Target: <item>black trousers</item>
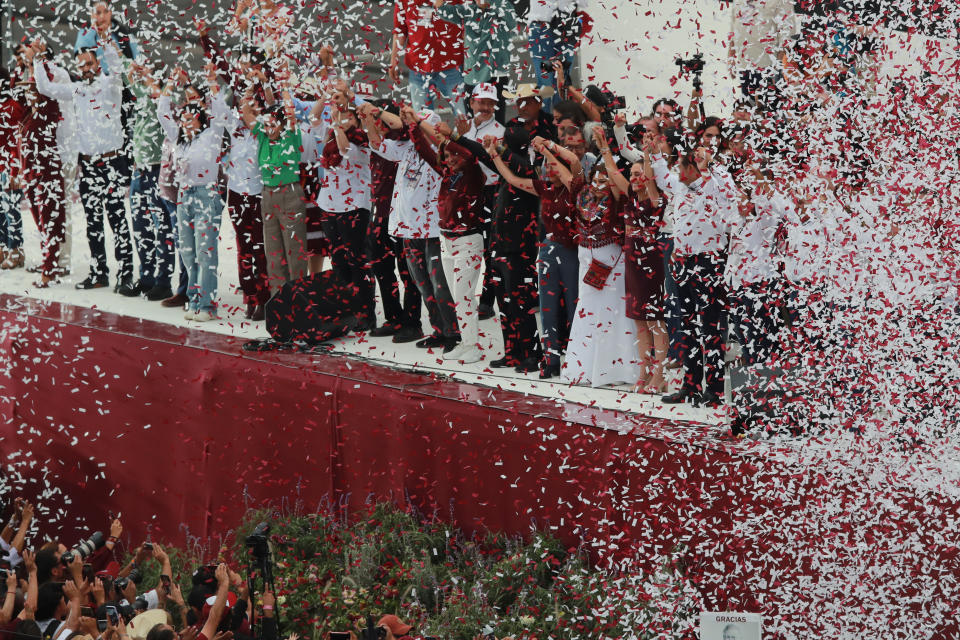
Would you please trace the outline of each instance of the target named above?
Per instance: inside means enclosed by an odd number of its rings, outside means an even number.
[[[386,324],[420,327],[421,303],[420,293],[410,274],[404,254],[402,241],[388,233],[390,203],[389,199],[385,202],[375,203],[365,241],[368,264],[379,288]],[[404,286],[402,304],[401,301],[397,271]]]
[[[494,252],[493,259],[495,273],[496,297],[499,308],[505,355],[509,361],[520,361],[530,357],[539,357],[540,347],[535,316],[533,312],[537,305],[537,278],[534,254],[529,255],[519,252],[500,254]]]
[[[499,191],[499,184],[484,186],[483,191],[485,219],[483,229],[485,271],[483,277],[483,283],[479,305],[489,307],[493,306],[496,294],[494,278],[495,273],[491,251],[491,224],[494,208]]]
[[[699,393],[705,384],[707,390],[721,396],[724,390],[723,327],[721,323],[726,297],[723,279],[725,261],[719,254],[702,253],[684,256],[678,260],[675,269],[675,276],[678,286],[681,315],[681,330],[688,333],[688,348],[684,357],[685,376],[683,383],[684,387]]]
[[[375,309],[374,286],[372,277],[368,267],[365,249],[365,240],[371,213],[364,208],[348,212],[323,212],[322,228],[330,243],[331,259],[334,273],[341,282],[353,284],[358,295],[370,309]],[[376,318],[369,318],[369,322],[374,322]]]
[[[133,278],[133,263],[131,238],[124,203],[131,182],[125,158],[118,155],[107,158],[81,156],[79,163],[80,174],[79,191],[87,225],[86,233],[92,261],[91,274],[99,278],[104,278],[108,276],[105,242],[104,211],[113,234],[115,258],[119,266],[118,280],[128,280]]]

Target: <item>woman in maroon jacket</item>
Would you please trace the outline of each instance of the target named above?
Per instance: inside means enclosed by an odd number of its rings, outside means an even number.
[[[20,153],[22,164],[22,181],[25,195],[30,203],[31,213],[41,234],[41,250],[40,279],[33,284],[39,288],[45,288],[56,281],[61,272],[59,268],[60,247],[64,237],[65,199],[61,161],[56,136],[61,114],[57,101],[38,94],[32,79],[20,83],[23,88],[26,110],[21,121]]]
[[[483,238],[484,210],[483,189],[486,179],[475,154],[466,146],[451,138],[454,134],[449,127],[442,123],[435,129],[423,120],[419,126],[412,128],[412,138],[416,149],[421,156],[442,178],[438,201],[439,207],[442,249],[443,258],[452,263],[452,270],[444,272],[455,274],[452,291],[461,339],[460,345],[443,355],[444,359],[468,363],[480,360],[478,303],[476,291],[483,265]],[[425,134],[441,140],[437,153],[427,141]]]
[[[599,145],[605,167],[615,187],[614,196],[621,203],[624,213],[625,228],[624,249],[625,268],[626,314],[636,325],[640,374],[634,390],[641,393],[660,394],[666,391],[667,385],[664,379],[664,364],[668,343],[664,320],[665,290],[665,276],[663,254],[658,238],[663,222],[663,200],[657,188],[647,157],[643,163],[635,163],[631,166],[629,180],[619,171],[607,141],[601,137]],[[646,133],[644,139],[647,144],[654,144],[654,133]]]

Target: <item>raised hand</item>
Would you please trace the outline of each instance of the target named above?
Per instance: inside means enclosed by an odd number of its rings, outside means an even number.
[[[28,549],[24,549],[21,555],[24,562],[24,565],[28,575],[36,572],[37,569],[34,552]]]
[[[602,127],[597,127],[593,129],[592,136],[598,148],[602,151],[608,150],[608,144],[605,132],[603,131]]]
[[[180,606],[184,606],[185,604],[180,586],[175,582],[171,581],[170,586],[169,594],[169,598],[175,603]]]
[[[215,576],[219,584],[228,583],[229,581],[229,569],[225,563],[220,563],[216,569]]]
[[[464,135],[468,133],[471,127],[471,123],[469,118],[465,115],[461,114],[462,115],[457,116],[455,123],[457,130],[460,135]]]

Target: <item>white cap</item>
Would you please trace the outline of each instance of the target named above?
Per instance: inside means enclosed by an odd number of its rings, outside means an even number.
[[[474,87],[472,94],[472,98],[477,99],[489,99],[494,101],[498,101],[498,91],[496,86],[490,83],[480,83]]]

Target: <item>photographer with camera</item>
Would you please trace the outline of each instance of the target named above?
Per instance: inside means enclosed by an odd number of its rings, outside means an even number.
[[[104,537],[102,532],[98,531],[92,534],[86,539],[77,544],[75,548],[68,550],[66,546],[55,540],[43,545],[36,554],[40,585],[52,580],[62,581],[67,574],[65,569],[73,563],[75,557],[80,559],[75,575],[79,576],[84,562],[92,566],[94,572],[102,571],[110,561],[112,554],[122,532],[123,528],[120,519],[114,519],[111,524],[109,537]]]

